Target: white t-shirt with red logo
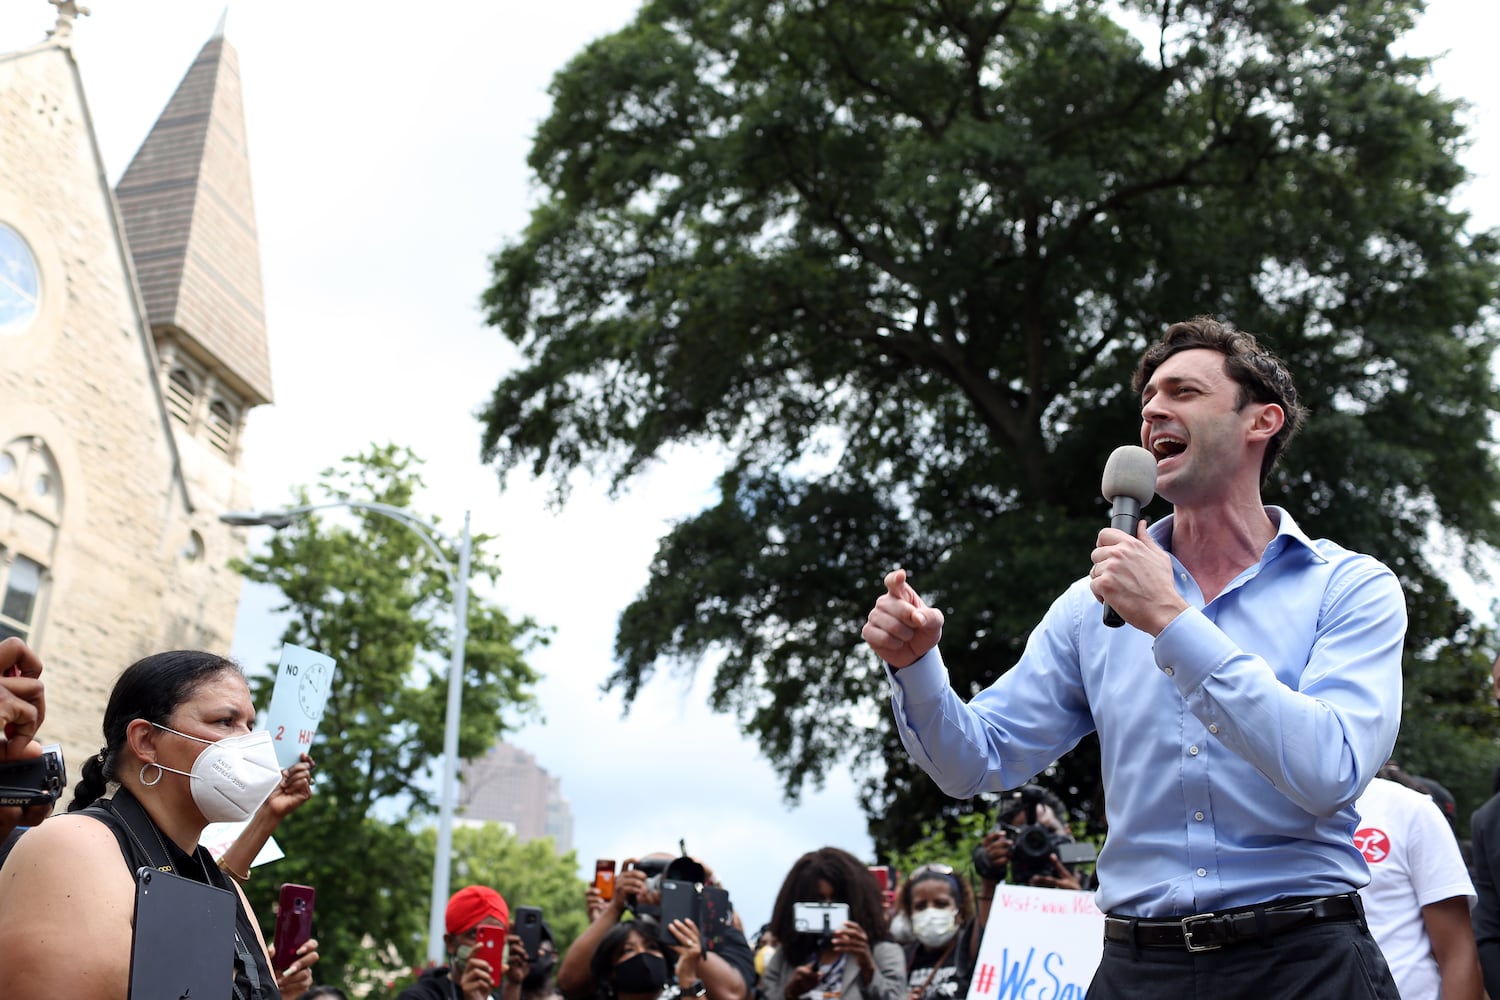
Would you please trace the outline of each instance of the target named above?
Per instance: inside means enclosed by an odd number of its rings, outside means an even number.
[[[1355,804],[1360,816],[1354,840],[1368,863],[1372,882],[1360,890],[1371,931],[1387,960],[1403,1000],[1437,1000],[1440,994],[1440,977],[1421,911],[1422,906],[1463,895],[1472,907],[1476,896],[1453,831],[1432,798],[1391,780],[1375,778]]]

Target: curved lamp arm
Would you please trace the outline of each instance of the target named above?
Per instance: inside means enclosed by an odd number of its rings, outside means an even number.
[[[451,587],[457,587],[456,571],[451,558],[445,554],[437,543],[438,538],[453,545],[435,526],[415,517],[401,508],[382,503],[348,500],[301,505],[265,511],[229,511],[220,515],[219,520],[233,526],[268,526],[278,530],[288,526],[299,517],[320,510],[339,508],[369,511],[400,521],[416,533],[437,559],[447,575]]]

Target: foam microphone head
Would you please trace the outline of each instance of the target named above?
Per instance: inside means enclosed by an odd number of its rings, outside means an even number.
[[[1145,448],[1135,445],[1117,447],[1109,457],[1103,471],[1101,488],[1103,497],[1113,504],[1117,498],[1127,497],[1135,500],[1139,507],[1146,507],[1154,497],[1157,470],[1155,457]]]

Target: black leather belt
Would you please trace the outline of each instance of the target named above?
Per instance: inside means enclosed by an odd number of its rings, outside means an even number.
[[[1257,906],[1239,907],[1225,912],[1196,914],[1178,919],[1141,919],[1110,915],[1105,918],[1105,940],[1153,948],[1176,948],[1194,952],[1214,950],[1229,945],[1276,935],[1310,923],[1325,921],[1363,919],[1363,910],[1357,892],[1335,896],[1285,901]]]

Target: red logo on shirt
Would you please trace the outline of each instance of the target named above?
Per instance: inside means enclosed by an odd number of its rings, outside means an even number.
[[[1378,828],[1366,827],[1356,831],[1352,841],[1369,863],[1378,863],[1387,859],[1391,853],[1390,840],[1384,831]]]

